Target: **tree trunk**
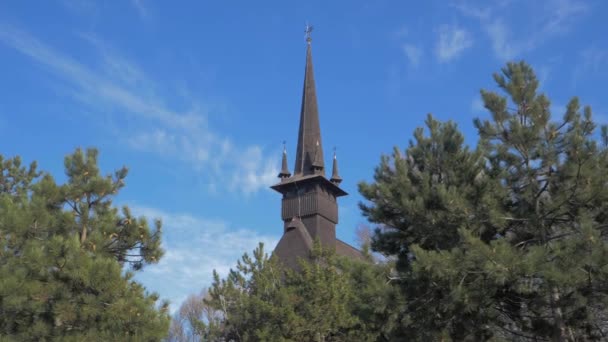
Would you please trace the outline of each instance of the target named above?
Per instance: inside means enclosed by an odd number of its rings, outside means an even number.
[[[574,337],[571,330],[567,326],[564,321],[563,313],[559,305],[560,297],[560,293],[558,287],[553,287],[551,295],[551,308],[553,312],[556,330],[555,329],[554,337],[555,341],[564,342],[570,341],[574,342]]]
[[[86,226],[87,225],[83,226],[80,236],[80,239],[81,245],[84,243],[87,237],[87,230]]]

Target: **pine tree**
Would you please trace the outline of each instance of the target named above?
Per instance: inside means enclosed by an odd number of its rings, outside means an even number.
[[[607,289],[608,279],[608,216],[606,212],[608,201],[608,130],[604,126],[598,138],[589,106],[581,112],[577,97],[570,100],[562,120],[552,120],[549,99],[543,94],[537,94],[538,82],[531,67],[521,62],[508,64],[493,78],[506,96],[487,91],[480,92],[485,105],[491,114],[491,120],[474,120],[479,133],[479,147],[468,153],[459,133],[453,133],[451,124],[439,124],[427,119],[430,137],[421,139],[421,130],[415,131],[416,144],[411,144],[403,158],[397,150],[391,159],[385,157],[376,172],[374,183],[360,185],[361,192],[369,202],[361,206],[371,221],[380,224],[372,244],[376,250],[399,258],[400,282],[407,300],[405,331],[414,339],[487,340],[491,339],[572,341],[577,340],[606,340],[608,332]]]
[[[405,303],[399,289],[391,284],[394,267],[394,262],[388,260],[374,261],[372,256],[368,254],[368,262],[362,262],[343,257],[337,258],[337,267],[341,276],[346,278],[353,294],[348,303],[348,310],[357,318],[356,324],[349,329],[353,341],[396,341],[403,340],[405,336],[403,336],[398,328],[403,317],[402,310]],[[363,249],[368,249],[364,244]]]
[[[334,250],[322,248],[320,242],[316,241],[309,260],[300,261],[301,270],[288,272],[287,287],[293,295],[295,310],[300,319],[296,321],[297,325],[294,328],[293,341],[350,341],[356,336],[361,341],[365,341],[367,337],[364,331],[360,331],[359,336],[355,335],[356,327],[359,320],[350,309],[355,295],[348,276],[339,268],[338,259]]]
[[[486,222],[492,222],[496,212],[494,198],[490,195],[495,189],[494,185],[484,179],[483,156],[477,151],[470,151],[464,144],[464,138],[453,122],[441,123],[429,115],[426,121],[428,137],[422,128],[415,129],[414,137],[405,153],[395,148],[392,157],[383,156],[375,172],[375,182],[359,184],[360,193],[372,204],[360,204],[363,213],[372,222],[381,224],[372,239],[373,249],[389,257],[396,257],[398,275],[393,283],[401,286],[406,302],[406,307],[401,314],[401,324],[396,328],[394,333],[408,339],[424,341],[438,340],[447,333],[456,339],[464,338],[463,330],[484,325],[485,319],[482,315],[469,312],[444,300],[451,293],[449,288],[437,286],[433,280],[424,274],[415,272],[417,254],[413,253],[415,248],[426,250],[449,250],[458,246],[460,241],[459,228],[466,225],[487,241],[496,233],[493,227],[471,219],[475,217]],[[446,330],[446,322],[457,328],[451,333]],[[482,338],[486,333],[481,333],[477,338]]]
[[[214,282],[209,293],[212,299],[209,303],[221,312],[224,318],[221,328],[223,330],[221,334],[226,340],[245,341],[271,340],[276,341],[289,341],[289,329],[296,324],[297,317],[295,316],[293,304],[288,292],[282,285],[285,275],[284,271],[276,259],[270,258],[264,250],[262,243],[253,252],[253,258],[246,253],[237,263],[236,269],[232,269],[226,279],[220,280],[219,276],[214,270]]]
[[[79,149],[65,159],[67,183],[59,186],[48,173],[37,172],[35,162],[28,168],[22,167],[20,157],[0,160],[0,334],[9,340],[26,341],[58,340],[62,341],[101,340],[157,340],[166,335],[169,322],[165,304],[158,308],[158,295],[147,293],[144,287],[132,279],[133,273],[147,264],[157,262],[162,255],[160,244],[160,221],[152,231],[146,219],[133,217],[126,206],[120,212],[112,206],[112,199],[124,185],[127,170],[123,167],[113,175],[101,176],[97,164],[97,150],[89,149],[85,153]],[[130,270],[122,272],[129,265]]]
[[[334,251],[325,249],[317,242],[314,247],[309,260],[301,260],[301,268],[297,272],[283,267],[279,260],[264,253],[262,245],[255,249],[252,258],[246,253],[224,280],[214,273],[214,282],[204,302],[223,318],[218,321],[209,321],[206,332],[200,340],[218,341],[222,340],[247,341],[386,341],[391,335],[390,328],[396,320],[391,313],[398,304],[399,294],[386,284],[385,267],[349,260],[336,256]]]

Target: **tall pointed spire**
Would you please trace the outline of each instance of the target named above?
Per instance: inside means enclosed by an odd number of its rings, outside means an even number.
[[[286,145],[284,141],[283,143],[282,163],[282,168],[279,174],[278,173],[278,177],[282,179],[282,180],[290,177],[291,175],[288,168],[287,158]]]
[[[307,50],[305,72],[298,138],[294,175],[305,176],[303,175],[318,174],[325,175],[319,118],[313,67],[311,47],[311,35],[312,27],[307,25],[306,32]]]
[[[337,159],[334,152],[333,171],[331,179],[327,178],[325,170],[313,68],[311,45],[311,33],[312,27],[307,26],[305,31],[307,44],[304,82],[297,144],[295,168],[292,176],[288,176],[287,159],[285,149],[283,153],[282,169],[279,174],[280,182],[270,187],[282,195],[281,204],[281,218],[284,224],[283,229],[283,234],[273,253],[287,266],[297,270],[299,266],[298,258],[308,258],[312,246],[312,242],[318,239],[323,247],[335,249],[337,254],[351,257],[362,258],[359,251],[336,238],[336,226],[339,222],[338,211],[338,198],[348,194],[340,186],[341,178],[338,172]]]
[[[342,178],[339,175],[338,165],[336,153],[335,149],[334,147],[333,163],[332,172],[332,176],[330,180],[333,183],[337,185],[341,183],[342,182]]]

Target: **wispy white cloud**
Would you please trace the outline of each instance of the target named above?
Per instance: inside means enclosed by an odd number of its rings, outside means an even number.
[[[490,39],[494,53],[499,58],[503,60],[513,59],[521,55],[525,51],[529,50],[535,43],[531,40],[527,40],[525,39],[520,41],[514,40],[508,27],[502,19],[495,19],[494,21],[485,25],[486,32]]]
[[[264,157],[261,147],[256,146],[251,146],[238,155],[239,156],[235,156],[237,164],[242,172],[238,174],[233,174],[231,185],[234,189],[240,189],[245,193],[251,193],[263,187],[267,187],[270,184],[276,182],[277,172],[275,161]]]
[[[540,64],[537,68],[537,75],[539,83],[539,89],[542,90],[550,79],[552,68],[550,65],[544,64]]]
[[[456,9],[464,15],[468,17],[474,18],[481,21],[484,21],[489,19],[492,13],[491,8],[487,6],[482,6],[476,5],[468,1],[456,1],[450,4],[452,7]]]
[[[84,15],[90,17],[94,17],[98,15],[99,11],[98,4],[93,0],[61,0],[60,2],[64,7],[70,11],[80,15]]]
[[[104,51],[102,65],[105,70],[112,69],[114,73],[95,70],[77,61],[73,58],[55,50],[23,31],[7,26],[0,26],[0,41],[13,48],[28,57],[59,78],[70,83],[81,96],[80,100],[85,98],[106,103],[132,114],[143,118],[156,120],[165,125],[176,127],[189,127],[198,125],[204,117],[204,113],[194,110],[190,112],[179,112],[165,106],[153,96],[147,95],[136,89],[131,88],[128,83],[124,82],[122,70],[114,70],[117,64],[112,64],[108,51]],[[142,80],[142,84],[148,80]],[[113,77],[120,74],[120,77]]]
[[[135,276],[138,280],[148,285],[149,290],[159,292],[162,298],[171,300],[171,311],[176,310],[187,295],[198,293],[202,290],[209,287],[212,281],[212,273],[214,269],[224,276],[228,273],[229,269],[234,266],[243,253],[250,253],[256,247],[259,242],[264,242],[265,250],[270,253],[278,241],[279,236],[263,235],[251,229],[233,227],[228,222],[221,220],[208,219],[185,213],[168,213],[158,209],[148,207],[131,205],[131,209],[135,215],[151,218],[160,218],[163,222],[163,246],[165,254],[158,264],[148,266]]]
[[[505,0],[504,1],[473,3],[469,1],[459,1],[451,4],[464,16],[472,18],[478,21],[482,29],[490,39],[492,48],[496,56],[502,60],[506,60],[520,57],[524,53],[532,50],[545,41],[559,34],[569,32],[580,19],[590,11],[590,6],[587,2],[579,0],[550,0],[542,2],[532,2],[518,3],[517,13],[522,14],[517,16],[524,25],[518,24],[518,36],[514,32],[515,24],[506,21],[503,13],[511,10],[513,1]]]
[[[406,43],[402,45],[403,52],[407,58],[411,66],[416,67],[420,64],[423,53],[423,50],[419,47],[415,45]]]
[[[409,35],[409,31],[408,27],[404,26],[403,26],[393,32],[393,34],[394,38],[401,39]]]
[[[481,95],[476,95],[478,96],[474,97],[471,103],[471,109],[473,113],[477,114],[482,113],[486,111],[483,101],[480,96]]]
[[[586,70],[590,72],[599,72],[603,70],[608,66],[608,50],[595,47],[590,47],[583,50],[580,54],[581,62],[580,60],[579,66]]]
[[[466,30],[457,26],[442,25],[438,31],[438,39],[435,50],[437,57],[440,62],[447,62],[452,60],[462,54],[467,49],[473,45],[473,39],[470,33]]]
[[[608,49],[592,46],[582,50],[579,54],[578,60],[572,74],[572,81],[574,86],[576,86],[580,80],[590,75],[598,75],[605,74],[608,70]]]
[[[143,18],[148,17],[149,13],[148,7],[144,4],[144,0],[132,0],[131,2],[133,6],[137,11],[139,15]]]
[[[254,192],[269,185],[273,182],[268,175],[276,173],[278,169],[278,157],[267,157],[258,145],[239,146],[231,138],[212,129],[208,121],[208,110],[204,104],[193,98],[186,98],[178,104],[169,96],[159,91],[154,81],[134,63],[125,58],[98,39],[87,34],[81,37],[93,46],[100,60],[94,67],[84,64],[71,56],[56,50],[24,31],[13,27],[0,24],[0,42],[23,54],[68,86],[71,90],[69,95],[86,105],[93,111],[102,108],[106,112],[114,112],[117,118],[125,113],[138,120],[137,128],[124,128],[118,135],[128,137],[124,140],[130,147],[187,163],[210,178],[239,182],[239,186],[231,186],[235,191]]]
[[[576,22],[581,16],[587,14],[590,10],[590,6],[588,2],[580,0],[550,0],[545,3],[544,11],[542,11],[545,15],[542,19],[541,27],[545,34],[554,34],[568,31]]]

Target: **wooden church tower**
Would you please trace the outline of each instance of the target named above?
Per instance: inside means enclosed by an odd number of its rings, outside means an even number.
[[[332,176],[328,180],[326,176],[313,67],[310,35],[312,28],[307,26],[307,45],[305,71],[295,164],[293,176],[288,169],[286,149],[283,150],[282,169],[279,174],[280,182],[271,188],[282,194],[281,217],[284,223],[284,230],[283,235],[273,252],[289,267],[297,267],[297,257],[308,257],[314,241],[317,237],[324,247],[335,248],[337,254],[358,258],[362,257],[360,251],[336,238],[336,225],[338,221],[338,198],[348,194],[339,187],[342,180],[338,172],[338,166],[335,152],[333,157]]]

